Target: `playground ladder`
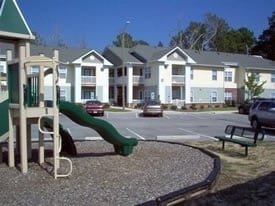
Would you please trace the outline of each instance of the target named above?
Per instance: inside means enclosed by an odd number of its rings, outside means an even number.
[[[61,150],[62,141],[59,134],[57,135],[56,136],[54,131],[51,132],[49,131],[42,130],[41,125],[41,120],[43,117],[52,116],[50,115],[41,115],[38,120],[38,127],[39,131],[43,134],[49,134],[53,136],[54,142],[56,137],[58,141],[58,143],[57,148],[54,149],[54,178],[56,179],[58,177],[66,177],[70,175],[71,175],[72,171],[72,162],[69,158],[65,157],[59,157],[59,152],[60,154]],[[68,173],[64,174],[59,174],[58,175],[57,170],[59,167],[59,160],[64,160],[69,162],[69,166],[70,166]],[[56,147],[56,146],[54,143],[54,147]]]

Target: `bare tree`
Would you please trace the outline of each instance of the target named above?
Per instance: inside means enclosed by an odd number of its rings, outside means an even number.
[[[51,34],[50,42],[52,45],[60,47],[65,47],[67,46],[64,40],[63,40],[61,32],[59,27],[57,25],[56,27],[52,35]]]

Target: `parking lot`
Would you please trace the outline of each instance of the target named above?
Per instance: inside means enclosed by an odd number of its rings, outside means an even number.
[[[247,115],[241,115],[236,112],[181,112],[165,111],[163,117],[143,117],[140,110],[134,110],[129,112],[106,112],[104,117],[94,117],[97,118],[104,119],[113,125],[123,136],[130,137],[134,137],[141,140],[176,140],[174,139],[188,140],[192,139],[197,140],[201,140],[214,139],[213,136],[218,135],[223,135],[225,126],[229,124],[251,127],[250,126]],[[61,114],[60,122],[64,127],[69,129],[74,140],[92,139],[100,139],[99,133],[87,127],[83,127],[73,122],[65,116]],[[267,139],[275,140],[275,135],[273,130],[267,130],[266,140]]]

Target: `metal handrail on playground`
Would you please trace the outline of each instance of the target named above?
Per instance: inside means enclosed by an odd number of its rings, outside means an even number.
[[[58,177],[66,177],[71,175],[72,171],[72,162],[69,158],[65,157],[58,157],[58,155],[61,151],[62,140],[61,139],[59,135],[58,137],[58,143],[59,141],[58,147],[57,154],[54,154],[55,161],[56,159],[61,160],[65,160],[69,162],[69,169],[68,173],[64,174],[59,174],[58,175],[57,170],[59,168],[59,164],[55,169],[54,167],[54,178],[56,179]],[[41,128],[41,122],[42,118],[47,117],[51,117],[51,115],[43,115],[39,117],[38,122],[38,130],[43,134],[48,134],[53,135],[53,138],[56,138],[53,131],[46,131]]]

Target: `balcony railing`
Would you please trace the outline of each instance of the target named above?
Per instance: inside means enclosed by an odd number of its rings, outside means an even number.
[[[144,84],[144,76],[133,76],[133,84]]]
[[[117,84],[122,84],[123,78],[121,77],[113,78],[115,77],[109,77],[109,83],[110,85]],[[144,84],[144,76],[133,76],[132,80],[133,82],[133,84]],[[128,77],[125,77],[125,85],[126,83],[126,78]]]
[[[96,84],[96,76],[82,76],[81,79],[81,84],[84,85]]]
[[[172,83],[175,84],[184,84],[185,82],[185,75],[172,75]]]

